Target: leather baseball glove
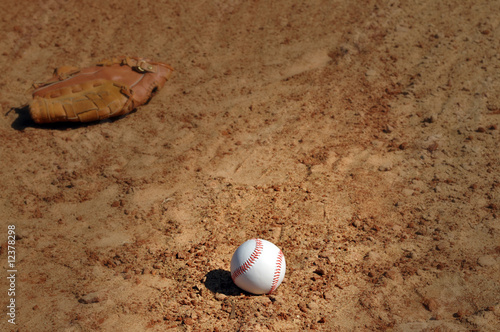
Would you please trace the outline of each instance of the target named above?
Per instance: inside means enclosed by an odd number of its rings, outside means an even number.
[[[94,66],[82,69],[65,66],[56,69],[52,78],[44,83],[34,84],[33,99],[30,105],[30,114],[35,123],[45,123],[70,121],[75,122],[89,122],[127,114],[138,106],[148,103],[154,94],[161,89],[173,72],[173,68],[166,64],[152,61],[143,58],[129,57],[118,57],[102,61]]]

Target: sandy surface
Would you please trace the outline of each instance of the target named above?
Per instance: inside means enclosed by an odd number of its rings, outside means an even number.
[[[0,260],[3,272],[0,279],[1,331],[284,331],[317,330],[344,331],[495,331],[500,329],[500,55],[500,1],[303,1],[190,1],[58,1],[5,0],[1,22],[0,135]],[[147,105],[119,119],[86,125],[36,126],[23,106],[30,101],[29,86],[50,77],[53,69],[61,65],[86,66],[115,55],[135,55],[169,63],[177,70],[162,91]],[[274,295],[250,296],[233,285],[228,272],[232,252],[245,240],[256,237],[270,240],[283,249],[288,267],[284,282]],[[16,225],[15,296],[7,296],[8,225]],[[9,324],[4,310],[12,297],[16,302],[16,325]]]

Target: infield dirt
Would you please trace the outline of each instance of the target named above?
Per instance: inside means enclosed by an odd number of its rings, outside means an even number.
[[[500,129],[500,1],[241,1],[49,1],[6,0],[0,25],[4,37],[0,40],[0,101],[3,115],[0,119],[0,260],[3,271],[0,280],[1,330],[22,331],[375,331],[500,331]],[[116,55],[134,55],[168,63],[176,69],[171,79],[150,103],[119,119],[84,125],[36,125],[30,120],[27,107],[31,83],[46,80],[57,66],[68,65],[83,67]],[[232,252],[247,239],[259,237],[271,241],[283,250],[288,266],[284,282],[273,295],[251,296],[235,287],[228,272]],[[16,226],[16,326],[7,323],[7,224]]]

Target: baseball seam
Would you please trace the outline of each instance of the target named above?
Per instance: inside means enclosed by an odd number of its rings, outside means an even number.
[[[274,274],[270,291],[267,293],[269,294],[273,292],[278,286],[278,284],[281,273],[282,264],[284,255],[282,251],[280,250],[278,254],[277,260],[276,263],[276,268]]]
[[[256,242],[256,246],[254,250],[246,262],[239,267],[238,268],[232,275],[232,277],[233,281],[239,277],[240,275],[245,273],[250,269],[260,256],[262,254],[263,250],[263,244],[261,240],[259,239],[254,239]]]

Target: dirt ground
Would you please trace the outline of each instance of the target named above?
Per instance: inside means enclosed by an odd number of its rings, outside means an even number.
[[[0,140],[0,238],[2,331],[375,331],[500,331],[500,15],[500,0],[314,1],[133,1],[5,0],[1,17]],[[84,125],[35,125],[28,116],[29,86],[50,77],[55,67],[66,65],[84,67],[117,55],[136,55],[171,64],[176,72],[150,103],[119,119]],[[258,237],[271,241],[283,249],[288,267],[285,279],[274,295],[253,296],[240,290],[230,281],[229,264],[233,252],[245,240]],[[8,295],[8,225],[15,225],[15,295]],[[5,308],[15,298],[15,325],[9,323]]]

